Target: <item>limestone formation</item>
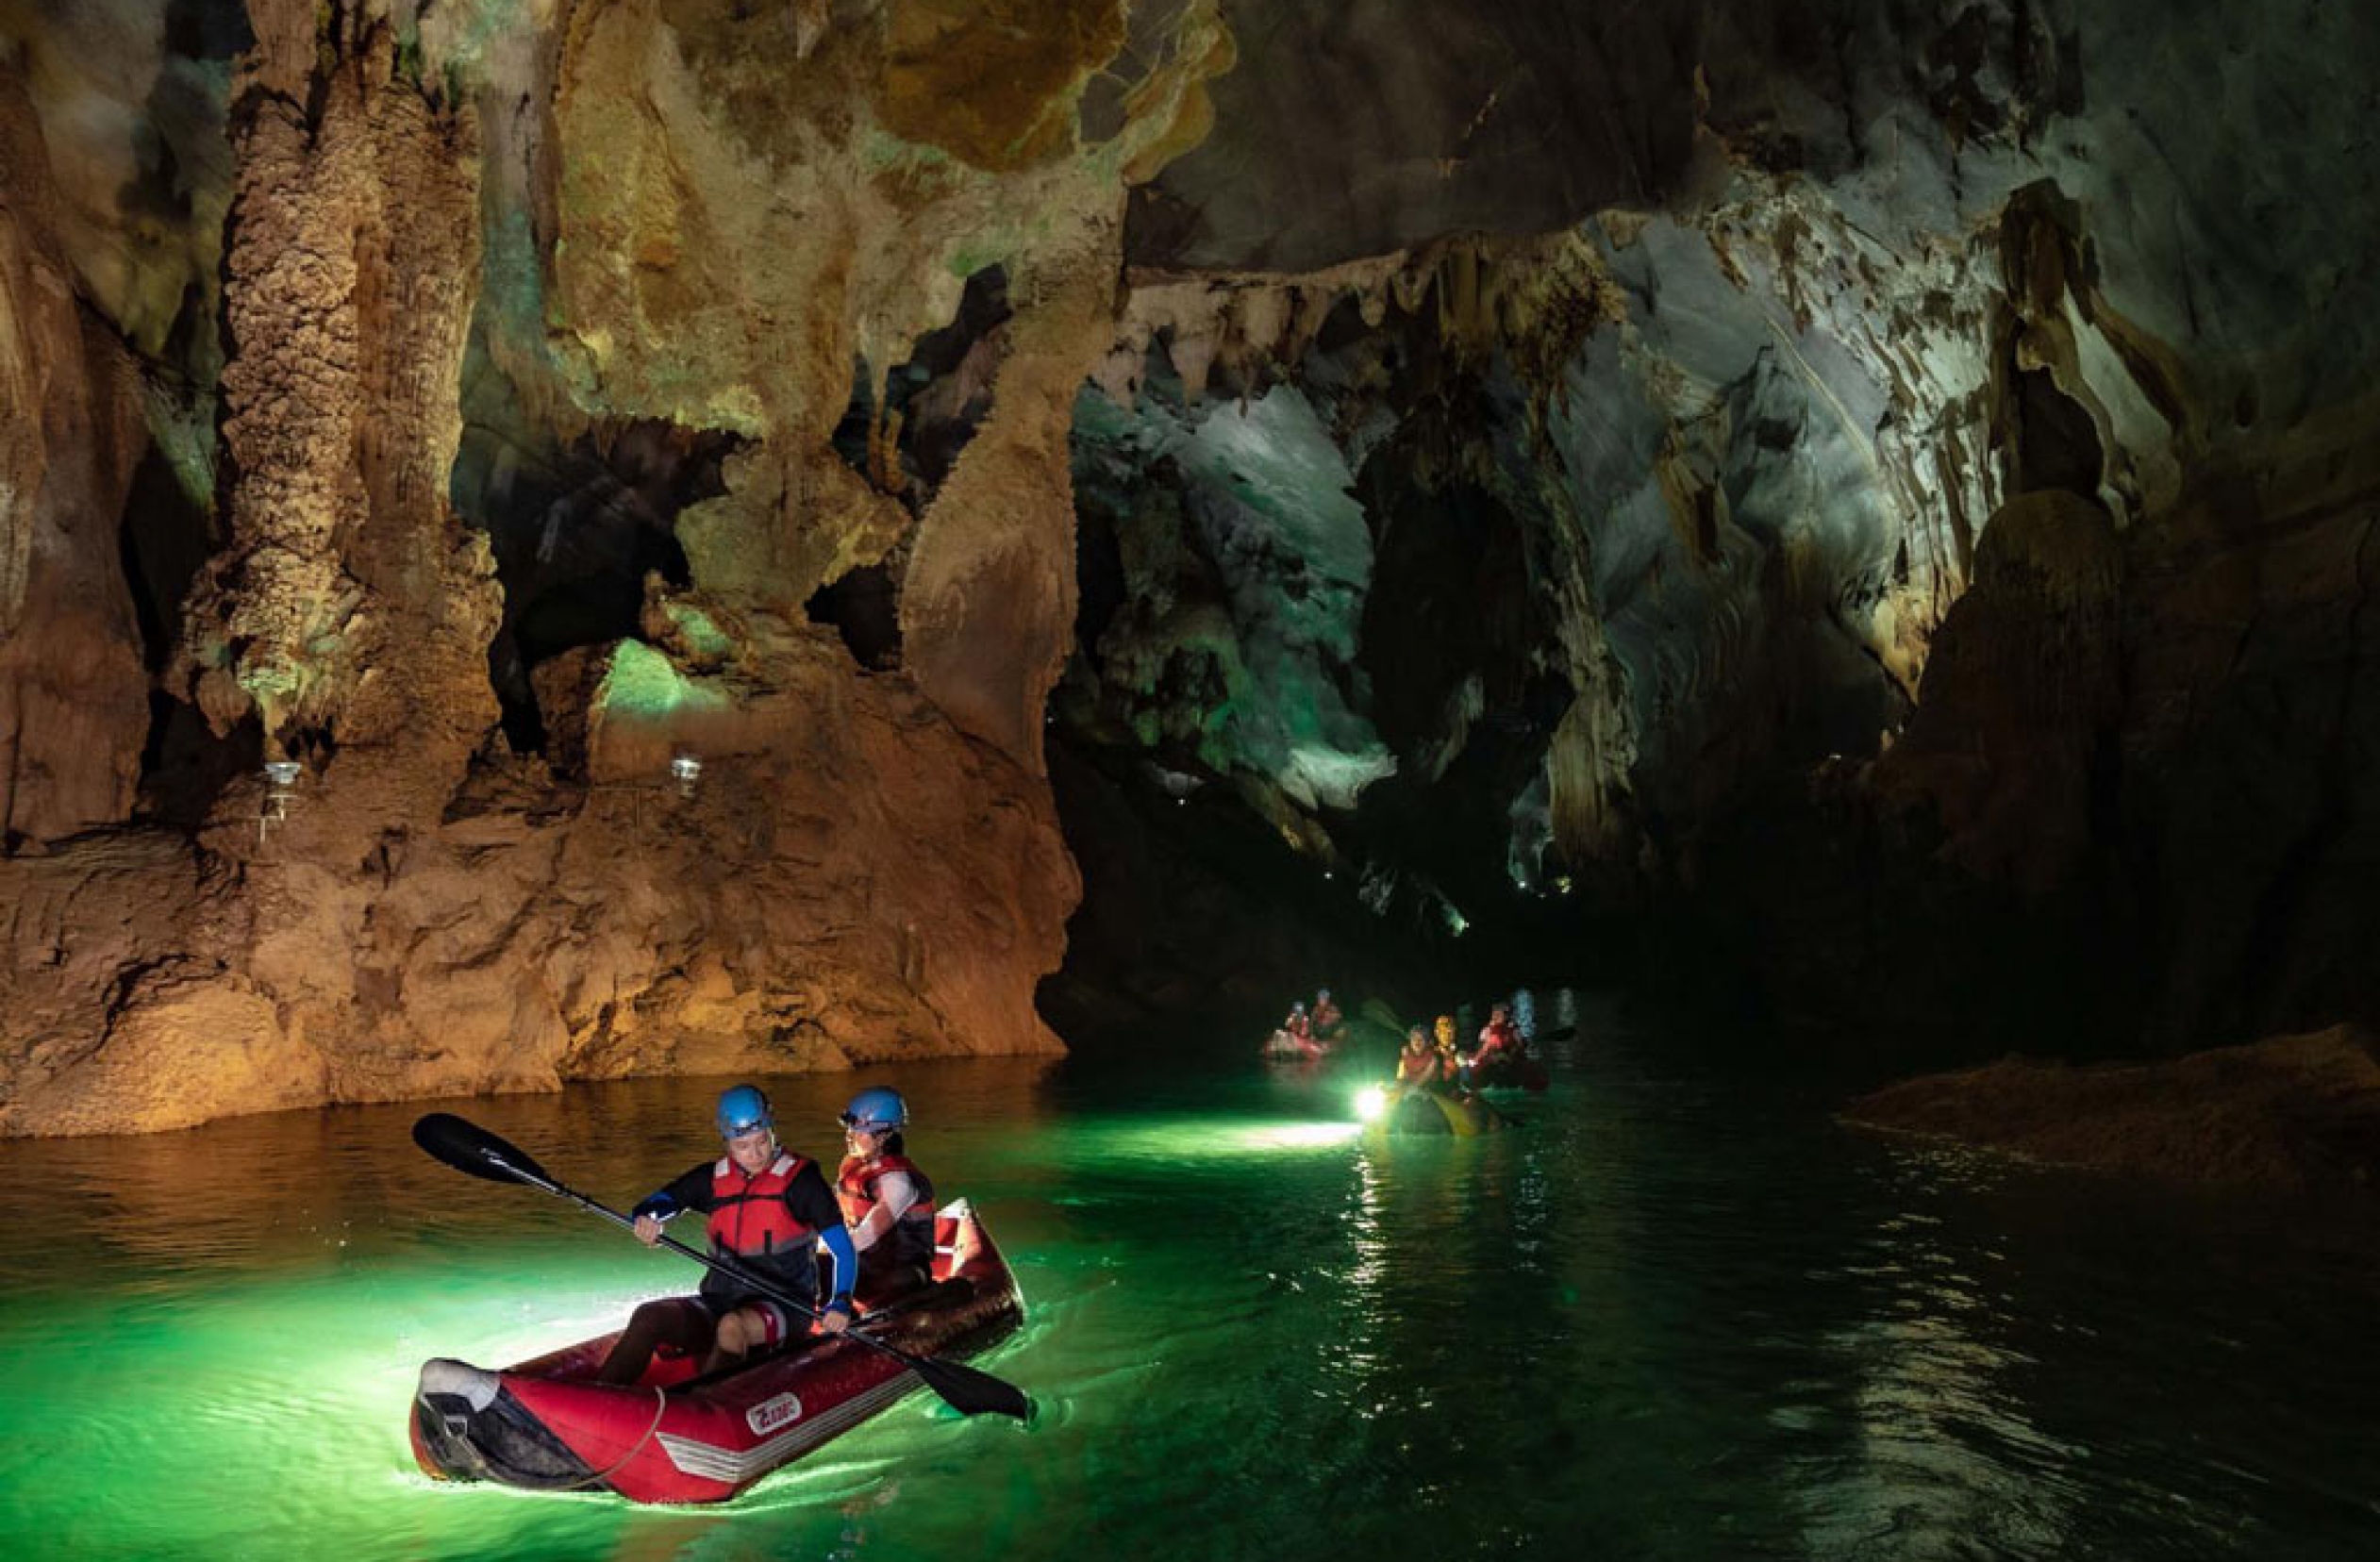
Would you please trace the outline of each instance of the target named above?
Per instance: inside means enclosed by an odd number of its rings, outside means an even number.
[[[125,346],[78,302],[42,132],[21,78],[0,68],[0,844],[11,852],[123,821],[131,806],[147,723],[144,670],[116,531],[140,449],[140,404],[133,362]]]
[[[1641,4],[1034,0],[940,8],[899,0],[254,0],[243,7],[0,0],[0,880],[11,944],[0,1005],[0,1132],[105,1132],[294,1104],[1058,1046],[1034,1005],[1082,891],[1048,779],[1062,775],[1094,905],[1068,1013],[1140,1026],[1198,991],[1226,920],[1236,980],[1343,925],[1396,967],[1479,945],[1630,963],[1743,966],[1775,1012],[1972,1051],[2012,1022],[2181,1047],[2380,1011],[2364,886],[2380,858],[2372,628],[2380,291],[2355,130],[2380,39],[2372,8],[2319,0],[2286,18],[2126,0]]]
[[[225,288],[231,354],[223,373],[225,451],[231,470],[228,544],[196,586],[184,632],[198,704],[220,732],[253,716],[272,751],[299,758],[350,797],[360,818],[342,845],[360,854],[385,823],[434,817],[496,715],[483,660],[499,606],[486,546],[450,513],[444,493],[461,422],[454,392],[476,284],[477,155],[473,122],[394,74],[394,40],[383,25],[324,39],[328,68],[316,63],[314,9],[292,5],[259,38],[232,104],[239,176]]]
[[[2122,3],[1893,8],[1848,2],[1789,19],[1752,8],[1472,8],[1420,67],[1395,4],[1325,6],[1293,24],[1305,52],[1250,49],[1218,89],[1216,131],[1134,202],[1125,330],[1097,382],[1113,409],[1077,418],[1077,483],[1095,475],[1127,582],[1080,669],[1085,741],[1154,734],[1273,799],[1326,862],[1398,878],[1424,866],[1472,919],[1534,924],[1532,899],[1586,888],[1603,908],[1649,910],[1654,946],[1706,943],[1749,965],[1773,1006],[1879,1037],[1966,1025],[1987,1046],[2003,996],[2030,991],[2024,1020],[2079,1038],[2129,1025],[2168,1039],[2223,1039],[2372,1009],[2373,953],[2348,888],[2369,865],[2380,774],[2367,762],[2362,586],[2372,493],[2372,305],[2330,240],[2375,230],[2367,202],[2293,199],[2288,189],[2355,185],[2342,129],[2380,38],[2353,8],[2317,7],[2283,37]],[[1200,536],[1199,519],[1245,503],[1247,461],[1220,475],[1181,458],[1188,442],[1290,395],[1319,407],[1373,537],[1369,570],[1333,609],[1356,641],[1339,684],[1360,690],[1323,758],[1365,778],[1362,808],[1296,803],[1232,678],[1309,586],[1293,557],[1192,547],[1152,590],[1132,583],[1130,532]],[[2253,134],[2202,135],[2215,103]],[[1462,224],[1491,237],[1410,243]],[[1364,764],[1384,737],[1394,771]]]
[[[1064,654],[1073,593],[1064,435],[1076,382],[1106,347],[1126,164],[1179,135],[1216,52],[1211,14],[1192,6],[1142,31],[1133,91],[1091,143],[1072,113],[1086,81],[1125,41],[1121,8],[1053,7],[942,29],[858,7],[753,18],[741,8],[633,4],[413,20],[369,7],[258,6],[227,98],[234,162],[225,282],[224,545],[191,592],[170,690],[203,707],[222,748],[295,761],[293,779],[250,773],[213,795],[196,848],[125,856],[106,842],[1,866],[44,911],[20,937],[59,956],[15,972],[1,1130],[43,1133],[167,1127],[274,1105],[507,1088],[634,1072],[812,1070],[903,1055],[1054,1051],[1032,1000],[1079,891],[1039,769],[1041,701]],[[518,437],[547,441],[659,423],[718,438],[724,492],[683,508],[684,578],[650,581],[624,636],[556,654],[519,683],[546,751],[509,755],[491,673],[506,588],[481,518],[450,507],[466,378],[495,385]],[[899,430],[881,415],[864,467],[834,449],[856,376],[876,388],[988,267],[1006,273],[1016,304],[955,468],[913,491],[892,462]],[[904,664],[871,673],[802,611],[820,588],[891,556],[905,567]],[[997,45],[1057,24],[1074,52],[1033,46],[1030,79],[993,66]],[[551,115],[522,118],[510,95],[524,79],[554,83]],[[123,762],[97,822],[125,818],[133,768]],[[52,377],[71,359],[46,347],[26,357]],[[98,939],[112,895],[127,926]],[[53,718],[41,741],[78,738]]]
[[[2123,701],[2119,610],[2123,560],[2113,524],[2099,507],[2070,492],[2044,490],[2019,496],[1992,518],[1977,548],[1975,583],[1952,608],[1935,640],[1918,708],[1906,729],[1876,764],[1872,785],[1884,800],[1904,797],[1931,809],[1947,838],[1940,853],[1982,877],[2014,882],[2040,893],[2055,888],[2090,849],[2093,772],[2109,741]]]

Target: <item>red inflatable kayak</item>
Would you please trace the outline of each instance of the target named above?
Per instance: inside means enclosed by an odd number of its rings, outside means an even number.
[[[658,1355],[641,1382],[624,1388],[595,1383],[592,1377],[617,1336],[614,1332],[497,1371],[441,1357],[424,1364],[413,1409],[410,1439],[419,1465],[429,1475],[544,1490],[607,1489],[640,1503],[702,1503],[724,1501],[765,1475],[858,1424],[921,1386],[915,1373],[892,1357],[852,1341],[819,1338],[710,1379],[696,1378],[692,1357]],[[862,1318],[859,1327],[909,1354],[960,1361],[990,1348],[1022,1324],[1022,1304],[1011,1272],[963,1200],[938,1215],[935,1286]]]
[[[1266,1059],[1300,1061],[1319,1061],[1329,1055],[1329,1045],[1309,1038],[1302,1038],[1285,1030],[1275,1029],[1260,1049],[1260,1055]]]

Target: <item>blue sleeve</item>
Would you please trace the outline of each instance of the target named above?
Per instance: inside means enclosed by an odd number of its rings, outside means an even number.
[[[848,1300],[857,1277],[857,1255],[849,1231],[839,1222],[822,1230],[819,1238],[832,1260],[828,1284],[829,1301]]]
[[[842,1209],[815,1162],[805,1164],[795,1174],[786,1195],[788,1207],[795,1219],[817,1234],[818,1240],[833,1259],[828,1285],[828,1299],[848,1298],[857,1278],[857,1254],[842,1221]]]

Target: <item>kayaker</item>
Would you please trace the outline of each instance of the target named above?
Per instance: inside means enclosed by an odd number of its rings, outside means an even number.
[[[889,1088],[871,1088],[856,1095],[840,1117],[847,1153],[839,1171],[836,1189],[857,1257],[858,1291],[872,1308],[930,1283],[934,1255],[935,1200],[931,1180],[906,1155],[904,1130],[910,1118],[903,1096]]]
[[[1300,1041],[1309,1041],[1312,1038],[1312,1022],[1309,1017],[1307,1005],[1302,1001],[1297,1001],[1292,1004],[1290,1013],[1279,1028]]]
[[[739,1084],[719,1098],[715,1120],[727,1153],[716,1161],[699,1164],[634,1207],[635,1234],[649,1246],[658,1243],[666,1221],[690,1210],[707,1214],[710,1251],[730,1256],[803,1302],[816,1298],[824,1279],[827,1300],[818,1321],[827,1333],[841,1333],[852,1318],[857,1257],[838,1203],[816,1163],[784,1149],[776,1139],[766,1097],[753,1086]],[[600,1382],[636,1383],[660,1345],[705,1354],[701,1370],[707,1373],[740,1360],[754,1348],[778,1345],[804,1333],[806,1319],[717,1270],[711,1270],[695,1296],[669,1298],[641,1304],[597,1374]],[[814,1254],[823,1246],[831,1260],[823,1276]]]
[[[1345,1024],[1343,1014],[1334,1001],[1329,988],[1319,989],[1311,1012],[1311,1027],[1313,1034],[1326,1044],[1337,1040]]]
[[[1396,1084],[1403,1088],[1432,1088],[1452,1078],[1444,1072],[1440,1053],[1432,1045],[1430,1034],[1418,1024],[1409,1028],[1398,1059]]]
[[[1492,1005],[1489,1022],[1478,1034],[1478,1047],[1463,1066],[1474,1073],[1518,1064],[1523,1055],[1524,1046],[1519,1031],[1513,1024],[1506,1005]]]
[[[1434,1038],[1443,1074],[1449,1085],[1458,1080],[1461,1064],[1456,1039],[1456,1025],[1452,1014],[1441,1014],[1434,1021]]]

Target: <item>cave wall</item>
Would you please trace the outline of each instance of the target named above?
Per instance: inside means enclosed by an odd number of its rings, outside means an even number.
[[[0,74],[0,844],[66,836],[122,818],[133,800],[148,718],[140,638],[115,527],[142,447],[138,383],[131,353],[77,297],[58,194],[42,125],[21,77]]]
[[[1841,3],[1778,17],[1755,8],[1473,8],[1428,62],[1399,47],[1395,6],[1346,6],[1247,23],[1212,135],[1134,198],[1123,337],[1099,379],[1109,407],[1077,422],[1077,470],[1136,499],[1141,529],[1174,533],[1233,486],[1175,457],[1184,439],[1289,396],[1318,409],[1381,560],[1342,608],[1349,767],[1379,732],[1393,754],[1353,807],[1299,801],[1262,745],[1207,743],[1201,763],[1265,795],[1322,863],[1427,869],[1470,920],[1516,939],[1574,890],[1573,959],[1633,907],[1646,934],[1632,960],[1691,984],[1746,968],[1786,1017],[1896,1044],[1989,1051],[2031,1039],[2105,1049],[2227,1039],[2370,1013],[2374,947],[2354,903],[2380,776],[2364,761],[2362,547],[2374,492],[2370,277],[2351,260],[2374,235],[2348,125],[2380,41],[2370,14],[2325,5],[2292,22],[2123,3],[1918,8]],[[1295,570],[1208,548],[1161,593],[1124,600],[1083,652],[1094,738],[1196,730],[1200,699],[1149,672],[1250,641],[1307,590]],[[1638,81],[1568,112],[1549,61],[1599,80],[1624,30]],[[1311,71],[1250,41],[1272,28],[1306,38]],[[1413,245],[1411,236],[1475,225],[1487,236]],[[1424,565],[1394,566],[1418,524]]]
[[[1190,906],[1275,903],[1387,938],[1585,937],[1564,908],[1634,915],[1675,961],[1748,964],[1784,1010],[1934,1025],[2021,967],[2093,1022],[2173,1040],[2359,1014],[2376,1002],[2359,899],[2373,838],[2364,611],[2380,324],[2355,126],[2380,41],[2369,8],[2318,3],[2286,18],[2131,0],[1467,7],[1015,0],[957,11],[885,0],[567,0],[423,6],[408,0],[0,2],[0,717],[11,956],[0,1013],[0,1131],[151,1128],[276,1105],[1058,1044],[1033,1005],[1082,889],[1050,800],[1050,723],[1116,830],[1227,801],[1263,893],[1189,891]],[[1156,861],[1105,840],[1085,861]]]
[[[71,25],[36,6],[8,11],[8,78],[56,89],[26,121],[146,129],[139,105],[187,75],[212,91],[224,157],[179,162],[191,224],[218,217],[216,250],[177,234],[142,274],[111,261],[143,216],[93,202],[76,283],[104,345],[179,376],[133,457],[168,447],[219,526],[152,681],[122,582],[91,594],[124,616],[134,706],[115,752],[197,745],[294,763],[293,778],[197,763],[152,773],[197,795],[136,797],[137,763],[82,813],[22,832],[0,872],[13,917],[0,1132],[73,1133],[167,1127],[272,1106],[553,1086],[567,1078],[847,1067],[884,1057],[1055,1050],[1032,1000],[1080,891],[1042,776],[1040,706],[1073,622],[1072,509],[1063,437],[1082,373],[1106,349],[1127,167],[1145,174],[1194,122],[1218,33],[1207,8],[1054,3],[949,16],[857,3],[753,9],[693,1],[567,6],[270,5],[197,19],[186,6],[120,4]],[[555,604],[556,531],[580,510],[630,511],[635,540],[583,549],[598,607],[522,636],[506,591]],[[898,592],[897,653],[868,666],[811,609],[823,590],[864,570]],[[183,256],[221,255],[219,355],[145,325]],[[1006,278],[1009,302],[988,347],[927,374],[910,364],[982,274]],[[75,494],[96,516],[89,568],[116,561],[125,503],[92,474]],[[98,678],[101,659],[11,626],[1,652]],[[1142,51],[1109,75],[1133,90],[1087,129],[1082,90],[1131,36]],[[221,442],[190,460],[188,424],[220,407]],[[54,380],[81,359],[45,347],[26,357]],[[123,70],[87,60],[117,39],[137,44]],[[981,391],[937,399],[936,375]],[[857,408],[862,450],[837,442]],[[11,289],[11,322],[41,289]]]

